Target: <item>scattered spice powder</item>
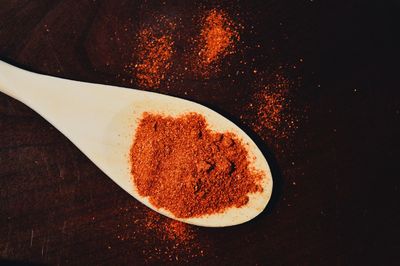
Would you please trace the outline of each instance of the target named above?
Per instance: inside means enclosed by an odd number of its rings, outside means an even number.
[[[137,35],[136,46],[134,49],[134,58],[136,58],[136,63],[131,63],[126,66],[127,69],[135,74],[138,84],[143,88],[153,89],[154,88],[160,86],[162,80],[164,80],[172,64],[171,59],[174,50],[173,46],[174,46],[173,36],[172,32],[176,25],[171,21],[162,16],[156,19],[161,25],[154,25],[142,26]]]
[[[147,216],[145,222],[145,227],[159,235],[162,240],[166,240],[175,241],[176,243],[180,243],[187,242],[193,240],[195,236],[195,232],[190,225],[168,218],[164,218],[159,214],[153,211],[148,211]]]
[[[149,250],[144,250],[144,252],[149,254],[148,259],[158,260],[157,256],[164,258],[167,257],[169,261],[177,261],[188,262],[194,258],[204,256],[209,249],[208,243],[198,236],[198,228],[163,216],[151,210],[146,210],[146,215],[144,220],[140,221],[141,225],[156,238],[157,243],[163,243],[163,245]]]
[[[151,210],[137,202],[130,201],[126,207],[117,209],[115,213],[119,218],[115,228],[115,239],[122,242],[132,242],[132,248],[136,246],[136,250],[140,250],[145,257],[145,263],[154,263],[162,261],[171,261],[190,262],[195,258],[204,256],[213,252],[210,248],[211,243],[207,239],[206,235],[198,235],[201,228],[170,219]]]
[[[199,53],[203,63],[207,65],[215,61],[220,57],[226,55],[230,52],[232,52],[232,48],[234,47],[234,41],[239,41],[239,36],[238,32],[234,28],[233,23],[224,11],[213,9],[209,11],[204,20],[200,34],[201,40],[200,42],[201,46]]]
[[[195,77],[209,78],[214,74],[220,72],[222,60],[228,55],[236,53],[236,46],[240,39],[239,30],[240,24],[234,22],[224,10],[214,8],[210,10],[194,13],[192,18],[193,30],[186,30],[181,18],[172,16],[170,17],[158,14],[149,14],[150,18],[139,27],[133,47],[132,56],[128,57],[129,61],[124,67],[126,72],[133,77],[137,84],[142,89],[154,89],[162,86],[162,81],[166,82],[165,87],[169,87],[171,82],[176,80],[181,81],[184,76],[191,75]]]
[[[256,84],[257,90],[252,96],[250,103],[245,107],[249,112],[247,115],[246,120],[251,121],[251,127],[262,136],[272,136],[276,139],[289,139],[297,129],[298,125],[298,120],[292,111],[292,101],[289,93],[293,85],[286,77],[279,73],[269,74],[265,72],[258,73]]]
[[[193,39],[193,42],[196,47],[193,52],[197,58],[194,61],[193,70],[196,74],[201,75],[206,77],[210,75],[211,72],[219,71],[219,64],[223,58],[229,54],[235,53],[235,45],[240,39],[237,25],[233,21],[224,10],[212,9],[204,14],[201,19],[200,24],[201,26],[199,36]]]
[[[232,133],[219,133],[211,131],[208,127],[204,117],[195,113],[191,113],[175,118],[158,114],[145,113],[139,123],[131,150],[131,171],[134,183],[140,195],[148,198],[154,206],[168,210],[177,217],[182,218],[196,217],[204,215],[222,212],[227,208],[244,206],[249,201],[248,194],[261,192],[263,188],[258,184],[264,174],[251,168],[247,150],[241,140]]]

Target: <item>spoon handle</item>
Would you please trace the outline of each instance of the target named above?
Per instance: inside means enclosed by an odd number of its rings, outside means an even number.
[[[0,61],[0,91],[22,102],[40,114],[52,123],[51,114],[57,113],[57,110],[61,110],[74,102],[72,96],[78,92],[72,88],[79,86],[80,82],[53,77],[35,73],[18,68],[2,61]]]
[[[37,91],[35,87],[35,79],[29,76],[32,73],[15,67],[0,60],[0,92],[2,92],[13,98],[14,98],[28,105],[30,105],[25,101],[28,99],[34,97]]]
[[[115,120],[116,112],[120,107],[128,104],[132,98],[138,98],[144,93],[136,90],[70,80],[33,73],[13,66],[4,62],[0,61],[0,91],[22,102],[31,108],[43,117],[54,126],[69,139],[88,156],[92,154],[99,154],[99,143],[104,142],[104,134],[109,131],[110,123]]]
[[[22,102],[34,110],[62,131],[65,126],[69,127],[68,122],[74,117],[74,124],[78,124],[86,119],[91,119],[87,115],[93,112],[96,107],[92,101],[99,97],[104,97],[109,95],[111,90],[107,86],[70,80],[48,76],[27,71],[13,66],[0,60],[0,91]]]

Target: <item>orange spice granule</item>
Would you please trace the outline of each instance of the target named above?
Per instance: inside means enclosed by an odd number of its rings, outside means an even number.
[[[143,89],[149,88],[150,89],[160,86],[161,81],[165,79],[168,71],[172,66],[171,58],[173,54],[173,50],[174,43],[171,31],[175,26],[173,22],[167,21],[161,17],[157,21],[163,24],[164,29],[158,26],[153,26],[142,27],[137,34],[137,43],[134,52],[134,57],[136,57],[136,63],[128,65],[128,68],[132,68],[131,70],[135,75],[139,86]]]

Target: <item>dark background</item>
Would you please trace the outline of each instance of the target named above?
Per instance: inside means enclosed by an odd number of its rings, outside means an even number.
[[[46,264],[154,264],[170,262],[184,262],[194,264],[302,265],[395,265],[400,258],[399,226],[400,222],[399,197],[399,136],[400,100],[398,42],[400,5],[398,1],[236,1],[222,2],[217,6],[235,14],[246,25],[254,25],[254,33],[244,32],[243,37],[247,44],[262,43],[262,51],[248,50],[243,56],[258,58],[252,67],[266,71],[280,70],[297,85],[291,88],[291,115],[298,117],[298,129],[287,138],[277,137],[267,131],[253,132],[251,128],[254,118],[243,109],[250,100],[247,84],[250,77],[243,76],[232,87],[224,72],[209,81],[188,79],[178,86],[162,86],[153,90],[200,102],[224,113],[256,137],[265,150],[273,171],[275,187],[273,197],[266,211],[252,221],[242,225],[223,229],[192,228],[197,234],[196,241],[205,247],[201,256],[177,249],[169,251],[170,242],[161,240],[139,225],[131,225],[134,217],[142,217],[146,209],[119,188],[60,133],[31,109],[4,94],[0,94],[0,257],[6,262],[20,262]],[[210,8],[217,5],[205,2],[168,1],[164,4],[152,2],[97,0],[57,1],[1,0],[0,5],[0,59],[36,72],[73,79],[136,88],[122,66],[131,41],[127,34],[119,44],[113,39],[122,25],[148,19],[141,12],[156,11],[183,16],[200,6]],[[130,237],[123,241],[116,237],[141,232],[136,238]],[[224,71],[233,71],[234,65]]]

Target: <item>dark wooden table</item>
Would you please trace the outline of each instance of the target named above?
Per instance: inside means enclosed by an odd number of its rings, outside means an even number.
[[[397,1],[378,1],[374,4],[363,1],[225,1],[218,6],[212,4],[181,1],[154,2],[90,0],[1,0],[0,5],[0,59],[39,73],[79,80],[137,88],[137,83],[123,68],[130,55],[137,25],[148,20],[152,12],[173,17],[189,17],[200,9],[205,10],[215,7],[225,10],[246,27],[242,34],[243,45],[250,47],[231,59],[241,56],[247,60],[255,58],[250,68],[234,63],[209,80],[187,79],[170,87],[164,84],[153,90],[201,102],[222,112],[255,136],[270,161],[275,184],[273,197],[266,211],[252,221],[242,225],[223,229],[189,228],[195,235],[194,239],[177,247],[176,242],[158,237],[160,233],[144,227],[149,212],[115,184],[84,156],[70,141],[31,109],[4,94],[0,94],[0,256],[4,262],[34,264],[158,264],[163,263],[271,265],[395,265],[400,259],[399,223],[399,124],[400,112],[399,61],[396,56],[400,6]],[[279,73],[289,80],[290,105],[287,110],[289,117],[297,122],[297,128],[282,136],[267,129],[256,130],[257,112],[246,107],[253,102],[252,76],[245,71],[253,67],[263,73]],[[228,75],[237,69],[244,70],[245,74],[233,81]],[[159,224],[168,223],[167,218],[158,218]],[[253,49],[257,43],[261,48]]]

